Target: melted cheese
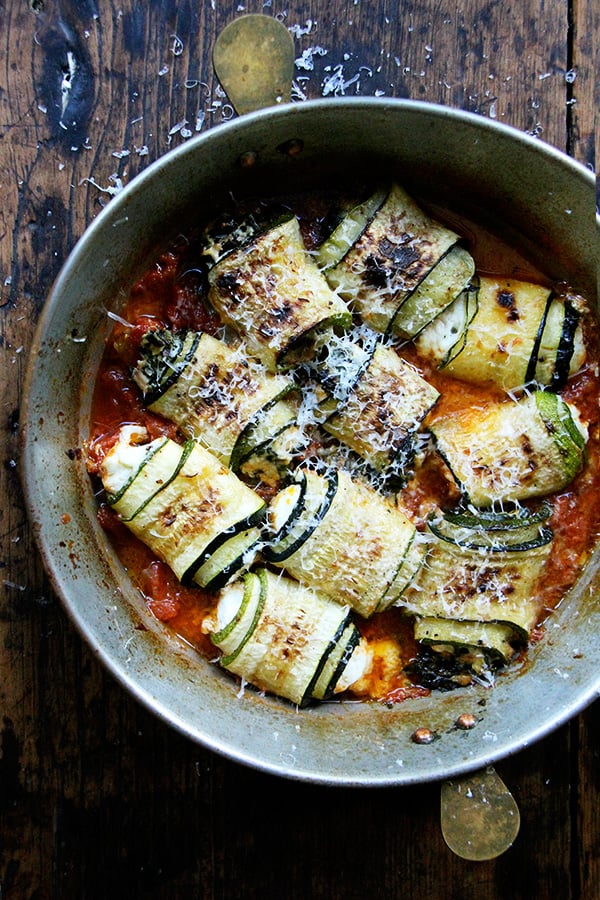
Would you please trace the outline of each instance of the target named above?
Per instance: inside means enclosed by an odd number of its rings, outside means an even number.
[[[145,428],[135,425],[121,427],[119,434],[119,439],[105,456],[100,467],[100,475],[104,487],[108,494],[117,495],[139,470],[151,452],[162,443],[162,439],[158,438],[151,442],[148,441],[148,434]]]

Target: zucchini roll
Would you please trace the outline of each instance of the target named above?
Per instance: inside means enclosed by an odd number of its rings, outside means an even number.
[[[301,581],[318,589],[339,603],[348,604],[364,618],[397,603],[421,565],[425,549],[414,524],[392,503],[365,483],[353,480],[346,471],[331,469],[324,475],[306,468],[297,472],[297,480],[280,491],[271,502],[268,512],[268,524],[274,536],[263,548],[263,557]]]
[[[565,384],[570,374],[580,369],[585,360],[585,349],[580,323],[581,299],[569,293],[560,294],[538,284],[513,280],[502,280],[482,277],[474,280],[475,294],[471,315],[463,317],[459,306],[420,334],[417,344],[420,353],[455,377],[477,383],[491,381],[508,392],[532,383],[558,390]]]
[[[393,464],[401,473],[412,459],[415,435],[427,414],[437,402],[440,393],[431,385],[410,365],[398,356],[393,348],[383,345],[377,345],[363,368],[357,372],[356,379],[345,389],[340,376],[340,386],[333,399],[323,403],[323,409],[333,408],[333,413],[323,422],[323,428],[354,451],[376,471],[381,472]],[[328,380],[331,387],[331,373]]]
[[[550,391],[536,391],[516,401],[510,400],[465,409],[433,422],[430,427],[438,450],[461,490],[474,506],[484,507],[499,501],[514,501],[549,495],[567,486],[582,466],[588,432],[581,422],[575,408]]]
[[[301,706],[307,705],[312,699],[325,700],[347,688],[365,674],[371,662],[367,648],[350,616],[349,608],[333,602],[316,591],[284,576],[259,568],[222,589],[213,612],[204,621],[203,628],[221,652],[220,665],[263,691],[275,694]]]
[[[164,437],[149,441],[146,430],[137,426],[124,426],[120,431],[118,440],[106,455],[100,467],[100,475],[107,494],[107,501],[131,531],[167,564],[180,580],[214,588],[221,586],[236,572],[252,562],[258,548],[265,509],[264,501],[201,445],[192,440],[183,445]]]
[[[254,238],[248,243],[224,255],[209,271],[209,299],[225,323],[231,326],[246,342],[250,353],[263,361],[269,370],[286,369],[311,356],[314,341],[319,333],[337,326],[345,328],[351,324],[351,314],[343,300],[330,288],[324,276],[305,248],[297,219],[292,217]]]
[[[400,308],[444,255],[458,242],[459,236],[424,213],[400,186],[394,184],[388,192],[378,192],[367,202],[349,214],[349,224],[342,222],[320,249],[319,257],[329,283],[352,307],[367,324],[376,331],[385,332]]]
[[[521,507],[513,511],[449,511],[431,516],[428,524],[432,538],[426,562],[404,599],[407,609],[416,615],[415,636],[418,640],[443,650],[449,646],[459,650],[466,647],[487,651],[498,661],[508,662],[518,647],[526,644],[532,629],[537,625],[541,610],[538,588],[552,544],[552,532],[547,523],[551,512],[549,504],[544,504],[536,511]]]
[[[133,379],[141,390],[147,408],[176,423],[185,436],[198,440],[224,464],[237,471],[244,460],[294,422],[296,411],[291,377],[269,373],[259,361],[246,356],[244,346],[234,347],[205,333],[159,330],[147,332],[141,343],[141,356],[133,373]]]

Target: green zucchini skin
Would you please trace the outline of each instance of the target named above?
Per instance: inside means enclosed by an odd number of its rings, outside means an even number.
[[[563,327],[560,340],[557,347],[554,366],[550,383],[550,388],[554,391],[560,391],[566,384],[571,373],[583,364],[583,353],[577,354],[577,340],[580,322],[580,313],[576,306],[568,302],[564,302],[564,314]]]
[[[254,515],[248,517],[226,530],[213,541],[208,546],[181,577],[183,584],[195,583],[204,588],[212,590],[220,589],[242,570],[249,567],[257,556],[262,542],[262,526],[263,511],[261,510]]]
[[[231,575],[252,561],[252,548],[258,549],[262,529],[255,528],[263,519],[266,508],[264,501],[211,453],[195,441],[190,442],[183,447],[168,439],[160,443],[160,449],[170,451],[161,471],[158,465],[162,458],[160,451],[144,457],[140,465],[133,456],[137,469],[127,484],[127,488],[112,505],[129,529],[168,565],[180,580],[195,581],[204,587]],[[106,486],[111,471],[118,471],[131,456],[129,431],[124,429],[121,438],[106,456],[100,474]],[[153,463],[156,468],[148,479],[145,469]],[[229,543],[229,553],[223,552],[224,543]],[[204,578],[210,560],[210,577]],[[247,542],[236,536],[246,534]],[[217,551],[221,565],[215,564]],[[173,468],[173,459],[178,459],[177,465]]]
[[[401,305],[419,285],[435,265],[458,240],[458,235],[427,215],[399,185],[393,183],[386,198],[350,248],[336,264],[326,269],[326,277],[330,284],[352,307],[359,317],[375,331],[386,332]]]
[[[122,521],[127,521],[133,518],[178,472],[191,448],[188,444],[184,447],[170,445],[166,438],[158,438],[146,445],[146,453],[118,491],[107,494],[107,501],[119,515]]]
[[[391,332],[407,340],[412,340],[441,315],[463,292],[467,290],[475,277],[475,261],[466,248],[458,243],[453,245],[435,265],[414,291],[400,306],[391,323]]]
[[[264,404],[260,410],[250,418],[246,426],[239,435],[230,457],[229,464],[233,471],[240,472],[244,464],[252,457],[269,451],[273,453],[277,453],[276,442],[278,437],[290,432],[295,426],[300,397],[291,383],[280,393]]]
[[[213,613],[205,620],[204,629],[210,633],[212,642],[222,653],[220,663],[222,667],[244,679],[259,690],[275,694],[303,707],[312,701],[326,699],[333,694],[360,641],[359,631],[351,621],[349,608],[333,602],[318,592],[289,578],[274,573],[264,568],[258,568],[245,575],[242,589],[236,582],[223,589],[217,600],[217,609],[234,591],[241,600],[237,611],[228,624],[218,628]]]
[[[186,332],[176,333],[162,329],[148,332],[142,340],[140,358],[131,376],[141,390],[148,409],[175,423],[186,437],[198,440],[224,463],[236,471],[244,460],[261,446],[269,443],[280,432],[295,421],[297,402],[293,396],[294,384],[291,377],[267,372],[262,363],[247,356],[244,347],[234,347],[206,333]]]
[[[433,515],[428,519],[428,525],[433,534],[439,539],[468,549],[486,552],[490,554],[503,553],[510,551],[526,551],[540,547],[552,540],[553,534],[547,524],[553,511],[549,503],[543,502],[538,509],[532,511],[525,507],[518,507],[510,512],[488,509],[475,511],[447,510],[441,516]]]
[[[474,407],[433,422],[430,427],[436,443],[437,450],[445,461],[462,492],[476,507],[485,507],[500,501],[516,501],[547,496],[567,486],[583,464],[587,433],[576,422],[574,409],[551,391],[535,391],[515,401],[510,400],[488,404],[485,408]]]
[[[325,271],[339,265],[368,227],[381,208],[388,195],[389,188],[379,188],[361,203],[350,209],[319,248],[317,255],[317,261],[321,270]]]
[[[415,637],[429,643],[451,644],[489,650],[509,661],[517,646],[526,644],[532,629],[538,623],[541,609],[537,589],[552,547],[553,534],[547,523],[552,508],[545,503],[535,512],[522,507],[512,512],[485,510],[481,514],[471,509],[468,513],[453,511],[432,515],[428,522],[431,538],[427,559],[405,597],[406,607],[416,616]]]
[[[158,328],[148,332],[142,339],[140,347],[140,357],[131,374],[134,381],[141,391],[144,402],[149,408],[165,394],[178,380],[181,374],[192,362],[201,337],[200,333],[186,330],[182,331],[172,331],[168,329]]]
[[[303,474],[309,483],[308,493],[317,498],[327,498],[322,504],[298,502],[297,509],[292,511],[287,532],[279,541],[276,536],[271,545],[263,550],[264,557],[297,579],[319,590],[337,602],[348,605],[364,618],[397,603],[423,561],[425,548],[417,538],[415,525],[395,506],[365,483],[354,480],[343,470],[325,475],[308,470]],[[333,483],[336,489],[332,496],[327,487]]]
[[[247,572],[243,579],[243,590],[241,603],[233,618],[226,625],[210,634],[212,643],[222,651],[220,662],[223,667],[235,671],[233,664],[249,640],[254,639],[254,634],[264,608],[266,600],[267,587],[266,580],[261,570],[254,572]],[[223,594],[217,600],[217,612],[219,603],[223,599]],[[236,590],[235,582],[230,590]],[[212,626],[208,626],[209,633]]]
[[[351,325],[351,314],[345,302],[331,289],[316,263],[305,249],[298,221],[295,217],[257,236],[248,244],[223,256],[209,271],[209,299],[224,323],[232,327],[246,343],[251,354],[262,360],[269,371],[289,369],[312,356],[317,335],[335,328],[345,329]]]
[[[305,696],[305,702],[308,697],[323,701],[331,699],[335,694],[341,679],[355,651],[361,644],[361,638],[360,633],[354,622],[348,618],[340,626],[336,634],[331,641],[322,664],[315,674]]]
[[[499,622],[484,622],[448,619],[424,616],[415,618],[414,637],[419,644],[430,647],[435,654],[450,655],[463,660],[468,659],[471,670],[479,674],[487,667],[498,668],[510,662],[519,646],[523,644],[523,638],[510,624]]]
[[[523,535],[533,535],[532,528],[542,532],[552,514],[552,504],[545,500],[531,507],[515,503],[506,508],[492,508],[478,509],[471,506],[462,505],[432,513],[428,519],[429,524],[444,529],[440,536],[460,546],[493,551],[513,548],[523,543]]]
[[[420,355],[441,369],[446,368],[463,351],[466,342],[469,325],[477,313],[479,298],[479,278],[474,276],[468,287],[459,294],[454,301],[450,304],[424,328],[414,338],[415,345]]]
[[[336,495],[339,484],[338,471],[330,470],[323,476],[309,470],[299,470],[295,476],[295,480],[299,485],[296,500],[288,518],[282,528],[266,540],[262,550],[262,555],[265,560],[277,565],[286,565],[287,560],[302,548],[321,523],[328,511]],[[281,491],[271,503],[272,508],[281,496]]]
[[[242,454],[233,469],[248,483],[256,485],[260,484],[270,487],[274,490],[279,488],[287,481],[290,471],[294,470],[299,456],[307,443],[307,435],[306,428],[295,422],[278,431],[272,438],[267,441],[258,443],[247,453]]]

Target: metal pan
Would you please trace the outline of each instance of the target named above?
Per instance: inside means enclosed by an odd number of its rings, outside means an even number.
[[[492,690],[479,687],[405,702],[392,708],[376,703],[331,703],[299,712],[288,704],[247,690],[241,697],[233,680],[171,635],[149,615],[97,523],[95,503],[80,450],[86,437],[94,375],[110,323],[105,311],[117,311],[128,287],[160,247],[199,218],[205,218],[230,196],[314,186],[330,178],[387,171],[415,193],[482,224],[518,246],[531,263],[555,279],[565,279],[592,300],[598,300],[599,235],[593,173],[542,142],[498,123],[451,109],[416,102],[373,99],[342,99],[285,105],[249,114],[214,129],[159,159],[110,202],[85,233],[64,266],[42,313],[28,371],[22,418],[22,474],[28,509],[47,570],[76,627],[123,687],[173,727],[203,745],[234,760],[278,775],[325,784],[384,786],[401,785],[453,777],[485,767],[541,738],[591,703],[600,694],[600,589],[597,552],[573,591],[551,618],[545,638],[530,651],[527,661],[501,676]],[[417,745],[411,738],[418,727],[431,728],[437,740]],[[474,714],[476,726],[466,732],[455,724],[462,714]]]

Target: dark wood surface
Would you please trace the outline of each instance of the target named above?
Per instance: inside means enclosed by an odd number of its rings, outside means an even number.
[[[596,0],[400,0],[292,0],[288,4],[213,0],[0,0],[0,304],[2,401],[0,663],[0,899],[55,898],[321,898],[349,900],[378,896],[440,900],[559,900],[600,898],[600,721],[597,703],[568,725],[496,767],[518,800],[523,823],[515,846],[495,861],[469,864],[450,853],[439,831],[439,785],[383,790],[325,788],[285,781],[240,767],[188,741],[156,720],[111,680],[79,637],[46,582],[25,516],[19,484],[18,439],[19,400],[33,331],[52,281],[75,242],[121,182],[127,184],[153,160],[198,132],[217,126],[231,113],[211,69],[211,50],[218,31],[242,12],[264,12],[281,17],[293,33],[298,58],[315,67],[296,66],[295,97],[378,94],[437,102],[473,111],[532,133],[588,165],[594,165],[594,74],[598,73],[600,13]]]

